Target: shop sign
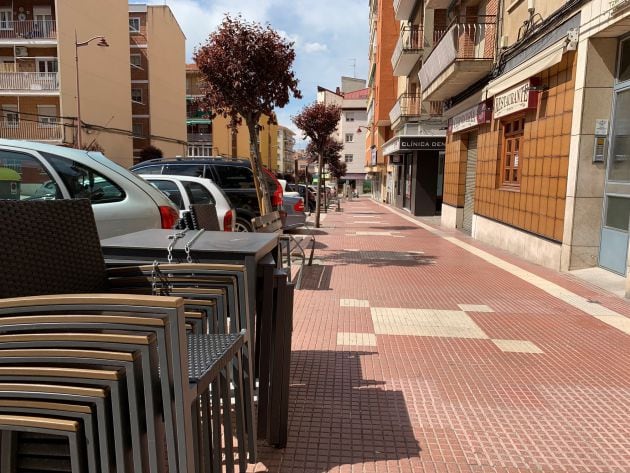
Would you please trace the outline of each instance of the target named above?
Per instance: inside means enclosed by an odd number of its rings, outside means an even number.
[[[456,133],[490,122],[490,117],[491,111],[485,102],[477,105],[455,116],[449,120],[449,133]]]
[[[538,100],[538,91],[532,89],[533,84],[531,80],[525,82],[507,91],[495,96],[494,101],[494,117],[498,118],[512,114],[524,110],[536,108]]]
[[[441,151],[445,150],[445,137],[399,137],[399,151]]]
[[[399,165],[402,164],[402,155],[398,154],[397,154],[390,156],[390,163],[395,165]]]

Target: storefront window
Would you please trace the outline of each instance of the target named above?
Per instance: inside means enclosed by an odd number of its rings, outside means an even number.
[[[625,81],[630,80],[630,38],[621,42],[620,48],[620,52],[618,77],[618,81],[622,82]]]
[[[627,232],[630,221],[630,198],[626,198],[618,196],[608,196],[607,199],[608,202],[606,216],[606,226]]]

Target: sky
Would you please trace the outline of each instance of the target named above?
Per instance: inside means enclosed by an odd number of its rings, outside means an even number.
[[[207,39],[210,32],[216,29],[225,13],[236,14],[241,13],[244,19],[269,24],[287,38],[295,43],[296,57],[294,69],[299,80],[299,87],[304,97],[300,100],[294,99],[282,109],[277,109],[278,123],[299,133],[289,118],[299,112],[303,107],[315,101],[317,85],[334,90],[341,83],[341,75],[366,79],[368,64],[369,28],[368,17],[369,11],[368,0],[152,0],[142,2],[132,1],[132,3],[166,4],[171,8],[187,38],[186,45],[187,62],[191,62],[194,49]],[[304,146],[304,142],[298,141],[298,147]]]

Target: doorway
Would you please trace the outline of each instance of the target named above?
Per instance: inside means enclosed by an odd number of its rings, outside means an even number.
[[[462,229],[469,234],[472,232],[472,223],[474,211],[474,201],[476,181],[477,147],[477,132],[473,132],[468,135],[467,151],[466,174],[464,201]]]

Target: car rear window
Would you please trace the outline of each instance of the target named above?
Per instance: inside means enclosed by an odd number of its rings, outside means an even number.
[[[216,204],[215,200],[208,190],[201,184],[197,182],[187,181],[181,181],[189,197],[191,204]]]
[[[149,180],[150,183],[166,195],[180,210],[184,210],[184,204],[183,199],[181,193],[179,189],[175,183],[171,181],[161,180]]]
[[[244,166],[215,165],[214,168],[219,177],[221,187],[225,189],[254,189],[253,175],[250,169]]]
[[[161,174],[162,172],[162,165],[146,165],[148,166],[138,167],[133,169],[133,172],[137,174]]]

